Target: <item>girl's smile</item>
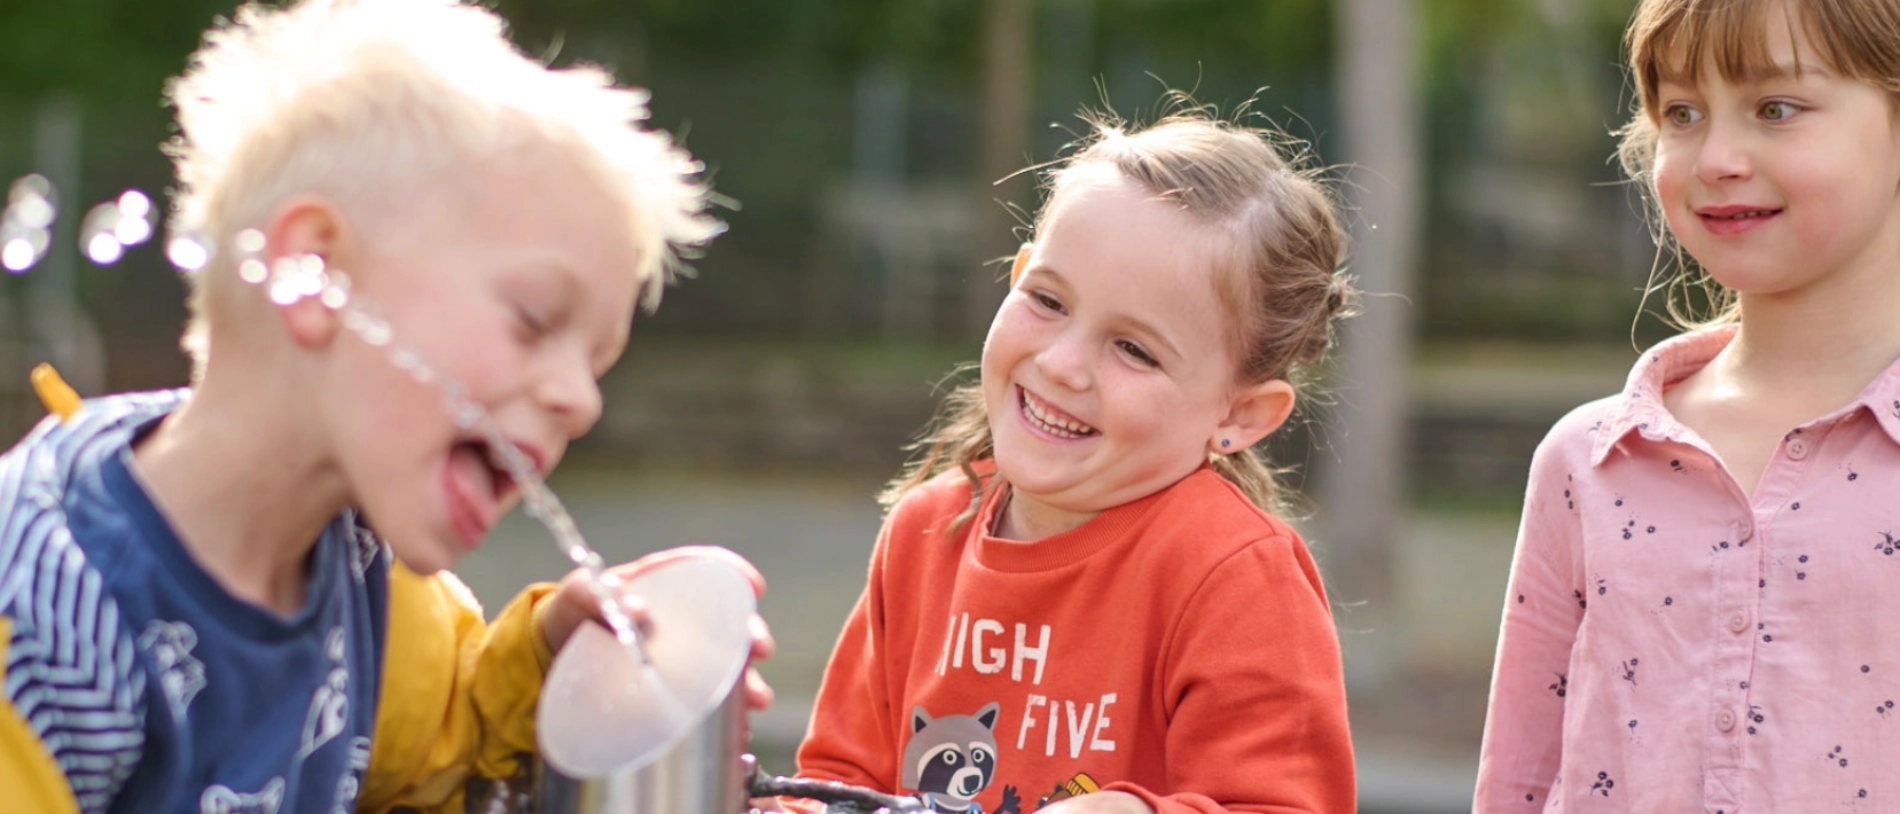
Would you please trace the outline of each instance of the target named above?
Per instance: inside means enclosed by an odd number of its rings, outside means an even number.
[[[1058,440],[1077,440],[1099,435],[1098,431],[1025,389],[1018,387],[1021,406],[1020,415],[1033,430]]]
[[[1781,209],[1749,205],[1728,205],[1697,208],[1695,212],[1702,222],[1703,227],[1712,234],[1725,237],[1746,234],[1767,224],[1781,213]]]

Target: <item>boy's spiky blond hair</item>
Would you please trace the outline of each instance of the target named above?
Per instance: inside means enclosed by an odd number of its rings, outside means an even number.
[[[262,227],[274,208],[294,194],[315,192],[336,202],[371,232],[425,189],[525,147],[548,145],[568,153],[627,206],[640,259],[641,303],[651,309],[678,266],[679,251],[705,243],[723,228],[705,212],[708,192],[696,177],[702,168],[664,134],[642,128],[649,98],[642,90],[614,87],[611,75],[595,67],[553,70],[523,55],[507,38],[505,22],[487,9],[454,0],[307,0],[286,8],[249,4],[208,32],[184,73],[166,89],[181,130],[167,147],[179,175],[172,228],[222,247],[241,229]],[[230,272],[216,265],[192,277],[191,322],[183,343],[201,370],[207,351],[207,280],[211,272]]]

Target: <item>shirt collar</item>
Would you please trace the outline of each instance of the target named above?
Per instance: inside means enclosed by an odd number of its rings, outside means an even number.
[[[1590,463],[1598,467],[1623,438],[1633,432],[1655,442],[1686,432],[1664,406],[1663,390],[1706,366],[1734,337],[1740,326],[1727,325],[1673,337],[1651,348],[1638,359],[1610,416],[1591,430],[1596,433]],[[1900,445],[1900,360],[1896,360],[1863,389],[1854,401],[1837,414],[1843,415],[1861,407],[1867,408],[1892,441]]]

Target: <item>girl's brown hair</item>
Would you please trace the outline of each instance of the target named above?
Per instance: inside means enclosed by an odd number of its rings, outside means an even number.
[[[1865,82],[1900,97],[1900,0],[1641,0],[1624,37],[1629,67],[1636,92],[1630,119],[1616,134],[1621,138],[1617,155],[1624,172],[1641,188],[1656,243],[1675,258],[1678,270],[1664,279],[1652,281],[1645,294],[1666,289],[1668,315],[1680,328],[1691,329],[1731,322],[1738,317],[1735,297],[1695,269],[1671,238],[1653,187],[1653,167],[1662,111],[1658,107],[1657,90],[1664,81],[1694,84],[1708,66],[1728,82],[1748,82],[1779,72],[1769,45],[1769,30],[1777,14],[1792,32],[1802,33],[1813,54],[1796,53],[1795,72],[1809,59],[1844,78]],[[1706,308],[1691,304],[1696,292],[1706,299]]]
[[[1340,270],[1348,243],[1331,191],[1302,144],[1278,132],[1246,127],[1213,116],[1207,108],[1181,104],[1179,109],[1148,128],[1130,129],[1112,116],[1084,114],[1093,132],[1071,156],[1040,168],[1047,197],[1033,227],[1039,231],[1079,171],[1107,165],[1158,196],[1177,201],[1185,211],[1234,239],[1215,278],[1220,298],[1231,310],[1240,366],[1234,377],[1241,387],[1279,379],[1300,383],[1304,369],[1319,362],[1333,342],[1333,319],[1351,314],[1357,295]],[[986,493],[1000,485],[1000,477],[979,478],[974,464],[993,457],[992,439],[980,384],[967,384],[949,393],[929,430],[911,447],[917,454],[879,497],[887,508],[927,480],[955,468],[975,485],[971,504],[951,527],[958,530],[974,517]],[[1260,507],[1272,512],[1284,508],[1275,472],[1255,449],[1213,458],[1215,468]]]

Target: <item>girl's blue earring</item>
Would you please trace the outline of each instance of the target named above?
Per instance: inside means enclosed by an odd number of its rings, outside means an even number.
[[[1231,447],[1231,440],[1227,439],[1222,439],[1222,447],[1225,448]]]

